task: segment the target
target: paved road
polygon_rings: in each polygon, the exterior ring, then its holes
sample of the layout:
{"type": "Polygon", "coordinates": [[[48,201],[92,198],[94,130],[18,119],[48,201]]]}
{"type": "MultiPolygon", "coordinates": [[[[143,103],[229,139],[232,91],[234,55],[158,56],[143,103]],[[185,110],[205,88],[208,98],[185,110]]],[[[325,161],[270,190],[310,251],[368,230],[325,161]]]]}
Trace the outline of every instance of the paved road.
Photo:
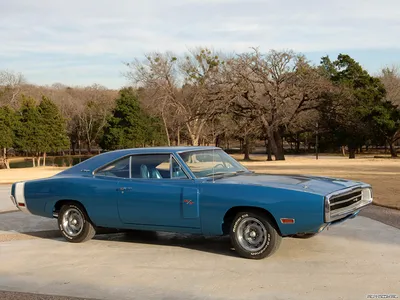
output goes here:
{"type": "Polygon", "coordinates": [[[85,298],[67,297],[63,296],[47,295],[42,294],[26,293],[17,292],[5,291],[0,291],[0,299],[5,300],[96,300],[94,299],[85,298]]]}
{"type": "Polygon", "coordinates": [[[17,210],[15,206],[12,203],[10,199],[10,197],[11,185],[4,185],[0,184],[0,213],[6,211],[8,211],[17,210]]]}
{"type": "MultiPolygon", "coordinates": [[[[11,291],[6,293],[0,291],[0,299],[56,299],[65,300],[65,298],[44,298],[39,294],[45,294],[100,299],[365,299],[367,294],[400,294],[400,258],[400,229],[363,217],[359,217],[332,228],[311,239],[305,240],[285,238],[277,253],[268,259],[255,261],[240,258],[230,248],[229,238],[206,238],[197,236],[162,233],[144,233],[135,235],[117,234],[99,235],[88,243],[70,244],[59,237],[54,220],[13,212],[0,214],[0,290],[11,291]]],[[[372,208],[370,215],[388,213],[372,208]]],[[[2,191],[0,201],[9,201],[2,191]]]]}

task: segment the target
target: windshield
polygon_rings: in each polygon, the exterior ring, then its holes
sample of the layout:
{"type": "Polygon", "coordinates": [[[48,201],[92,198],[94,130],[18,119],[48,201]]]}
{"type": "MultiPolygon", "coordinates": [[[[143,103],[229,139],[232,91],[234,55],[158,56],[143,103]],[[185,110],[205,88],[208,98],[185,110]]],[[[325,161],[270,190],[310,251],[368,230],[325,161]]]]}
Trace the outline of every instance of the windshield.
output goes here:
{"type": "Polygon", "coordinates": [[[234,174],[242,173],[250,171],[244,167],[229,155],[222,150],[218,149],[216,150],[205,150],[184,152],[179,154],[180,156],[197,178],[217,175],[234,174]]]}

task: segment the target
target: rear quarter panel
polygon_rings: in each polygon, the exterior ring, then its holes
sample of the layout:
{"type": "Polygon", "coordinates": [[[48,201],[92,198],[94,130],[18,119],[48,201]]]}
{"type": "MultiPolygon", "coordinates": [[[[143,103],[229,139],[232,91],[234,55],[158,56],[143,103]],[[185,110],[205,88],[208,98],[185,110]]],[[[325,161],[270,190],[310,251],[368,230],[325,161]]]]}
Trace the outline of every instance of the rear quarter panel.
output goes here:
{"type": "Polygon", "coordinates": [[[116,194],[116,189],[118,185],[118,181],[114,179],[79,176],[62,176],[25,182],[25,197],[28,209],[32,214],[52,218],[56,203],[61,200],[71,200],[80,202],[85,208],[90,218],[97,226],[112,227],[120,225],[120,221],[118,216],[118,212],[116,194]]]}
{"type": "Polygon", "coordinates": [[[199,184],[201,208],[200,206],[202,228],[203,234],[216,235],[222,234],[222,225],[224,217],[228,210],[233,207],[241,206],[260,207],[270,212],[274,218],[283,236],[303,232],[317,231],[320,226],[324,223],[324,202],[322,196],[306,192],[260,186],[232,184],[218,184],[216,180],[215,184],[211,182],[206,182],[199,184]],[[282,224],[279,218],[291,218],[295,219],[295,224],[282,224]]]}

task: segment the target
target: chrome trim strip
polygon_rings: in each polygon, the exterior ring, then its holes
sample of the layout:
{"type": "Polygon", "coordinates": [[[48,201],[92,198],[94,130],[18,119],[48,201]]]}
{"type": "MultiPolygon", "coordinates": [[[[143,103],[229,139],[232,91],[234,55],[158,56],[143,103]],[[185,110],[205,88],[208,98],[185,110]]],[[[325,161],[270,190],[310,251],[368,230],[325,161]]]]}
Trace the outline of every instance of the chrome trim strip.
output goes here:
{"type": "MultiPolygon", "coordinates": [[[[100,169],[105,167],[118,161],[126,158],[130,156],[132,156],[132,154],[127,154],[110,161],[105,164],[101,165],[101,166],[96,168],[92,171],[92,175],[95,176],[99,176],[111,178],[115,178],[115,177],[104,175],[96,175],[95,173],[100,169]]],[[[122,176],[121,178],[123,178],[122,176]]]]}
{"type": "Polygon", "coordinates": [[[129,156],[129,178],[132,178],[132,156],[133,155],[129,156]]]}
{"type": "MultiPolygon", "coordinates": [[[[132,178],[131,175],[131,164],[132,158],[133,156],[154,155],[168,155],[173,156],[184,172],[188,178],[189,179],[194,179],[192,175],[187,172],[186,168],[182,167],[182,164],[172,152],[156,152],[152,153],[141,153],[129,154],[122,156],[95,169],[92,173],[93,176],[99,176],[109,178],[128,180],[132,179],[137,180],[149,180],[145,178],[132,178]],[[129,158],[129,168],[130,178],[118,177],[96,174],[98,170],[103,168],[120,160],[127,158],[128,156],[129,158]]],[[[172,165],[170,163],[170,169],[172,165]]],[[[162,178],[164,179],[168,179],[168,178],[162,178]]],[[[174,178],[170,178],[169,179],[173,179],[174,178]]]]}
{"type": "MultiPolygon", "coordinates": [[[[181,161],[179,161],[178,157],[173,153],[171,153],[172,158],[176,161],[181,168],[182,170],[188,178],[189,179],[193,179],[195,178],[193,174],[192,176],[192,173],[188,173],[187,169],[190,169],[187,166],[182,164],[181,161]]],[[[170,165],[171,171],[172,172],[172,162],[170,165]]],[[[172,176],[172,174],[171,175],[171,179],[173,179],[172,176]]]]}

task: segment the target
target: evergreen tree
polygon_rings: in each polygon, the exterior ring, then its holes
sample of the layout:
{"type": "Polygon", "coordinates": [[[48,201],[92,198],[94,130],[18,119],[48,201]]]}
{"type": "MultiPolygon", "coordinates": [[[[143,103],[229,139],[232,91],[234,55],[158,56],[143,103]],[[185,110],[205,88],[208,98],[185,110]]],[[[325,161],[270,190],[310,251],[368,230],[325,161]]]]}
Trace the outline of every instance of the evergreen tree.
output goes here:
{"type": "Polygon", "coordinates": [[[37,160],[37,165],[40,166],[40,155],[43,154],[43,165],[45,165],[45,159],[47,151],[57,151],[69,146],[69,142],[66,131],[65,122],[60,113],[56,105],[49,99],[43,96],[41,101],[38,106],[33,98],[22,96],[22,104],[19,111],[19,121],[16,130],[16,144],[19,149],[25,151],[34,156],[33,164],[35,167],[35,157],[37,160]]]}
{"type": "Polygon", "coordinates": [[[356,149],[360,146],[364,145],[368,139],[372,138],[372,130],[371,125],[373,120],[373,116],[377,108],[383,105],[383,100],[385,96],[385,88],[379,79],[371,76],[353,59],[349,56],[341,53],[336,60],[332,62],[328,57],[323,57],[321,63],[321,68],[329,79],[333,82],[337,89],[333,91],[326,92],[319,108],[321,115],[321,125],[326,128],[331,134],[336,144],[347,145],[349,149],[349,158],[354,158],[356,149]]]}
{"type": "Polygon", "coordinates": [[[43,153],[43,165],[45,165],[46,152],[51,151],[58,151],[69,147],[69,140],[67,134],[65,121],[61,115],[60,111],[53,101],[48,98],[43,96],[41,101],[38,107],[38,111],[40,116],[40,128],[44,139],[43,144],[41,150],[43,153]]]}
{"type": "Polygon", "coordinates": [[[45,146],[46,141],[45,140],[46,136],[41,125],[41,117],[34,98],[22,96],[22,103],[20,109],[18,113],[19,119],[18,126],[16,129],[16,145],[20,150],[25,151],[29,154],[34,156],[33,162],[33,166],[35,166],[35,157],[39,162],[39,157],[40,153],[45,146]]]}
{"type": "Polygon", "coordinates": [[[148,115],[142,110],[135,91],[131,88],[125,88],[120,91],[119,96],[116,102],[116,106],[104,130],[104,133],[100,145],[103,149],[112,150],[123,148],[128,148],[145,146],[147,144],[154,144],[156,140],[160,140],[161,133],[163,130],[159,120],[148,115]]]}
{"type": "Polygon", "coordinates": [[[2,151],[2,155],[0,159],[0,168],[9,168],[9,165],[7,157],[7,149],[13,146],[15,138],[14,131],[16,121],[15,114],[12,108],[8,107],[9,106],[0,107],[0,151],[2,151]]]}

